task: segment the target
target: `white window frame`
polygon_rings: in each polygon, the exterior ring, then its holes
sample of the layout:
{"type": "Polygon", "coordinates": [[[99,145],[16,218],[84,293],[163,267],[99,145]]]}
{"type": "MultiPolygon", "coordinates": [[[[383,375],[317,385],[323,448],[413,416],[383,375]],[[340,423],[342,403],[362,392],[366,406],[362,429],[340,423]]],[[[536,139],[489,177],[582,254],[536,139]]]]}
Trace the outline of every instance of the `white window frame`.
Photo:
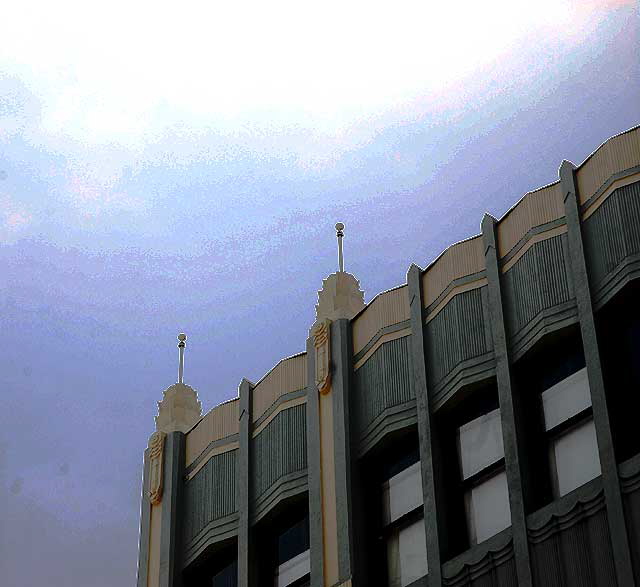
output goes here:
{"type": "Polygon", "coordinates": [[[418,562],[425,564],[417,570],[409,570],[409,574],[403,577],[402,562],[406,560],[407,551],[401,552],[403,542],[409,533],[417,531],[422,533],[426,552],[426,530],[424,524],[421,465],[418,460],[387,480],[382,485],[382,510],[383,526],[385,537],[388,572],[387,582],[390,587],[403,587],[426,575],[428,571],[428,567],[426,557],[418,562]]]}
{"type": "MultiPolygon", "coordinates": [[[[541,397],[545,429],[549,446],[549,464],[554,500],[562,497],[601,474],[598,446],[593,419],[590,389],[586,367],[584,367],[542,392],[541,397]],[[567,443],[571,436],[579,434],[584,435],[583,440],[592,444],[595,451],[595,459],[587,464],[589,468],[585,470],[587,474],[577,483],[570,483],[568,479],[562,477],[566,470],[557,464],[560,446],[567,443]]],[[[584,463],[584,458],[579,458],[576,462],[584,463]]]]}
{"type": "Polygon", "coordinates": [[[457,431],[458,454],[460,470],[460,477],[464,487],[465,514],[466,514],[468,538],[472,546],[480,543],[511,525],[511,515],[504,460],[504,451],[500,409],[497,408],[478,417],[459,427],[457,431]],[[505,508],[496,513],[502,518],[493,517],[494,527],[486,524],[479,525],[484,508],[477,508],[476,499],[489,484],[494,484],[492,490],[501,492],[504,498],[498,497],[499,501],[505,500],[505,508]]]}

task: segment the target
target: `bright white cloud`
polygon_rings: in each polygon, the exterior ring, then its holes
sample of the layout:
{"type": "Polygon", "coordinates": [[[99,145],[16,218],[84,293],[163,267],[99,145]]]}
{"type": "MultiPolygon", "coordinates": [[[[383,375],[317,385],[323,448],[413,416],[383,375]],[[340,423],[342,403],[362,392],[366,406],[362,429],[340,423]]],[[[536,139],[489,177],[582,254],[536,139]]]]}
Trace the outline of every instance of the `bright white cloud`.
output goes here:
{"type": "Polygon", "coordinates": [[[332,132],[358,118],[380,112],[417,94],[438,93],[480,66],[486,66],[525,39],[564,33],[574,15],[567,0],[494,0],[468,3],[409,1],[399,2],[329,1],[319,4],[282,0],[278,2],[170,2],[118,0],[108,3],[67,0],[51,3],[29,0],[4,7],[0,31],[0,63],[26,76],[35,92],[43,99],[43,127],[48,133],[68,135],[90,142],[117,142],[133,147],[150,142],[172,118],[213,125],[218,132],[237,133],[238,119],[261,120],[279,111],[281,120],[304,122],[313,115],[313,126],[332,132]]]}

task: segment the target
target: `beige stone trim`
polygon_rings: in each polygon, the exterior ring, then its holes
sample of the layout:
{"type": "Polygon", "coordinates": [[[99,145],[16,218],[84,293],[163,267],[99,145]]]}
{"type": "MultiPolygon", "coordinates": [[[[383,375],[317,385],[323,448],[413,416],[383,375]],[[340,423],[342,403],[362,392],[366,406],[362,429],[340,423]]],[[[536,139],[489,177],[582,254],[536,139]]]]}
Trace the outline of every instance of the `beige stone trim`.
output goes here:
{"type": "Polygon", "coordinates": [[[640,165],[640,127],[611,138],[598,148],[576,171],[576,181],[581,204],[586,203],[610,177],[619,172],[640,165]]]}
{"type": "Polygon", "coordinates": [[[436,307],[431,312],[426,319],[426,323],[428,323],[436,317],[436,316],[455,295],[481,287],[488,284],[486,277],[482,277],[482,278],[454,287],[436,307]]]}
{"type": "Polygon", "coordinates": [[[353,321],[352,325],[353,347],[353,353],[357,354],[372,340],[378,331],[384,328],[410,319],[410,312],[406,285],[401,287],[379,294],[368,305],[353,321]]]}
{"type": "Polygon", "coordinates": [[[423,306],[427,307],[435,302],[442,292],[455,280],[484,270],[485,264],[482,237],[479,235],[466,240],[456,243],[444,251],[441,255],[423,274],[423,306]]]}
{"type": "Polygon", "coordinates": [[[163,431],[157,431],[149,438],[148,448],[149,470],[149,481],[148,496],[152,505],[156,505],[160,503],[162,497],[163,483],[163,473],[164,447],[166,435],[163,431]]]}
{"type": "Polygon", "coordinates": [[[597,199],[592,202],[582,215],[582,219],[585,220],[591,216],[606,200],[615,190],[620,188],[640,181],[640,172],[632,175],[622,178],[613,182],[597,199]]]}
{"type": "Polygon", "coordinates": [[[255,387],[252,392],[252,419],[254,423],[283,395],[307,387],[307,366],[306,353],[284,359],[277,364],[255,387]]]}
{"type": "Polygon", "coordinates": [[[508,254],[529,231],[537,226],[543,225],[563,217],[565,214],[560,182],[549,185],[528,193],[501,219],[497,226],[498,250],[500,259],[508,254]]]}
{"type": "Polygon", "coordinates": [[[185,448],[186,456],[186,466],[188,466],[213,442],[233,435],[239,433],[239,398],[226,402],[215,407],[206,414],[195,427],[190,430],[186,436],[185,448]]]}
{"type": "Polygon", "coordinates": [[[507,272],[530,248],[535,244],[553,237],[563,234],[567,232],[567,224],[550,229],[547,231],[533,235],[522,247],[519,251],[502,266],[501,271],[503,273],[507,272]]]}
{"type": "Polygon", "coordinates": [[[256,427],[251,436],[254,437],[262,431],[281,411],[306,403],[306,396],[303,396],[284,402],[277,407],[267,418],[256,427]]]}
{"type": "Polygon", "coordinates": [[[411,328],[406,328],[401,330],[383,335],[376,342],[354,365],[354,370],[358,369],[359,367],[363,365],[382,344],[407,336],[411,334],[411,328]]]}
{"type": "Polygon", "coordinates": [[[160,583],[160,557],[161,537],[162,503],[151,506],[150,516],[149,545],[148,570],[147,577],[147,587],[158,587],[160,583]]]}
{"type": "Polygon", "coordinates": [[[204,467],[209,460],[213,457],[239,448],[239,441],[235,441],[230,443],[214,447],[210,450],[202,460],[194,469],[189,472],[187,476],[187,481],[194,477],[197,472],[204,467]]]}
{"type": "Polygon", "coordinates": [[[316,387],[321,394],[328,393],[331,382],[331,351],[330,338],[331,320],[326,319],[319,321],[313,329],[313,336],[315,356],[315,381],[316,387]]]}

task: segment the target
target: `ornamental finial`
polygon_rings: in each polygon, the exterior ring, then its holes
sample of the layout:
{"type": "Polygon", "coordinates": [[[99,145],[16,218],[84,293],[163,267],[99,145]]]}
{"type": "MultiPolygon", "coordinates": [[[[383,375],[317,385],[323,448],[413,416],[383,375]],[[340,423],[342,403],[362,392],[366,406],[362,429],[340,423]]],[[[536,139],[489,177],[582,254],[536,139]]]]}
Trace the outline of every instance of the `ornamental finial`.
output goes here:
{"type": "Polygon", "coordinates": [[[178,345],[179,351],[179,374],[178,383],[183,384],[184,364],[184,350],[185,350],[187,335],[181,332],[177,337],[178,341],[179,341],[178,345]]]}
{"type": "Polygon", "coordinates": [[[338,245],[339,263],[339,271],[344,273],[344,269],[343,248],[342,239],[344,235],[343,231],[344,229],[344,223],[338,222],[335,227],[337,234],[338,245]]]}

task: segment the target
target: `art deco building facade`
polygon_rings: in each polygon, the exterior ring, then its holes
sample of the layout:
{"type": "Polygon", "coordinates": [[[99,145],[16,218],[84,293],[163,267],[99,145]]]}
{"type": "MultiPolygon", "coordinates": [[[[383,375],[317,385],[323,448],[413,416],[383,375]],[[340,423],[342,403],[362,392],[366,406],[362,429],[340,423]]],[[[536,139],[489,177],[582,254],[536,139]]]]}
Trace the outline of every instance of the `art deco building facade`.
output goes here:
{"type": "Polygon", "coordinates": [[[323,281],[305,352],[282,360],[258,382],[241,381],[238,396],[203,415],[194,389],[179,382],[165,391],[144,461],[138,587],[434,586],[640,586],[640,127],[636,128],[608,140],[578,167],[563,161],[557,182],[526,194],[500,221],[485,214],[480,234],[451,246],[425,269],[411,265],[406,284],[380,294],[366,305],[357,279],[342,270],[323,281]]]}

